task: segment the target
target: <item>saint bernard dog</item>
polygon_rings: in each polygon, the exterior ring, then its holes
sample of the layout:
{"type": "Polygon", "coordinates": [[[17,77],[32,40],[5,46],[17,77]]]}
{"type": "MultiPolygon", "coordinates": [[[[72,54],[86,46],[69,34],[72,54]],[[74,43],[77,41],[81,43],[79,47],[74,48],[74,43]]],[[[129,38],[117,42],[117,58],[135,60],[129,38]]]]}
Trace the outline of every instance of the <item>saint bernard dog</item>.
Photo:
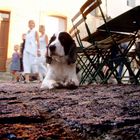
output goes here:
{"type": "Polygon", "coordinates": [[[47,67],[47,71],[46,76],[43,81],[41,85],[41,89],[45,89],[64,88],[75,88],[79,86],[79,80],[78,76],[76,72],[76,60],[77,56],[76,51],[76,46],[75,42],[70,35],[66,32],[61,32],[57,34],[54,34],[51,38],[47,47],[47,50],[46,59],[48,62],[47,67]]]}

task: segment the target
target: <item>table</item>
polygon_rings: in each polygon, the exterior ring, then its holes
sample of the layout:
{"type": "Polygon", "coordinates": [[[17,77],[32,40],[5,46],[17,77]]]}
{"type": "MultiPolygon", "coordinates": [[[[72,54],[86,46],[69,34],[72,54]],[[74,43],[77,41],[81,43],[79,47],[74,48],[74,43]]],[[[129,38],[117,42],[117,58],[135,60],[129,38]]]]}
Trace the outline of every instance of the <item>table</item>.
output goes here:
{"type": "MultiPolygon", "coordinates": [[[[135,7],[118,16],[107,22],[107,26],[109,27],[110,31],[118,32],[122,32],[133,33],[138,30],[140,29],[140,6],[136,6],[138,7],[135,7]]],[[[106,24],[102,25],[100,27],[99,26],[97,30],[106,30],[106,26],[105,25],[106,24]]]]}

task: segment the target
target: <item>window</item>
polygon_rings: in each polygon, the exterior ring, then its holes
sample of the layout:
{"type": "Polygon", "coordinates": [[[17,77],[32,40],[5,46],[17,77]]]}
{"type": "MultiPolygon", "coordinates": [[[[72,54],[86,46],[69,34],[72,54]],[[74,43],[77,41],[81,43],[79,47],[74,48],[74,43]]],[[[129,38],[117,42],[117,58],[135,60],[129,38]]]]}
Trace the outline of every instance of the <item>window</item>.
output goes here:
{"type": "Polygon", "coordinates": [[[66,23],[67,21],[65,17],[53,16],[48,16],[46,19],[46,32],[49,38],[55,33],[58,32],[62,31],[66,31],[66,26],[67,24],[66,23]]]}
{"type": "Polygon", "coordinates": [[[134,0],[127,0],[127,6],[134,7],[135,7],[136,3],[135,5],[136,1],[134,0]]]}

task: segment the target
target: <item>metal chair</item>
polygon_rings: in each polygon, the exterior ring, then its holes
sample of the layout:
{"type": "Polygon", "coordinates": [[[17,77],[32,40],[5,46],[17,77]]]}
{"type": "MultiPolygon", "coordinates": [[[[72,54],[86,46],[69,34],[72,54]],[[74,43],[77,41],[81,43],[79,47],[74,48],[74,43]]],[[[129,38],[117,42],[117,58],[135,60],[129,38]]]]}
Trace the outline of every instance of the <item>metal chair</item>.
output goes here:
{"type": "Polygon", "coordinates": [[[122,61],[126,68],[134,79],[136,83],[138,82],[136,77],[133,72],[130,65],[131,62],[127,59],[127,54],[134,41],[134,39],[132,39],[131,35],[124,34],[115,32],[111,32],[108,26],[108,24],[106,20],[100,5],[101,4],[101,0],[87,0],[81,7],[79,11],[72,19],[73,28],[70,32],[74,31],[74,34],[77,41],[81,49],[80,53],[78,53],[78,58],[80,59],[76,62],[81,65],[81,69],[83,70],[82,75],[82,83],[86,82],[91,83],[95,82],[96,83],[107,83],[109,79],[113,76],[115,80],[119,83],[121,83],[122,77],[123,76],[120,77],[118,70],[118,68],[120,64],[116,62],[122,61]],[[96,32],[92,33],[89,27],[89,23],[87,22],[88,16],[92,12],[97,9],[98,7],[100,11],[104,22],[104,30],[96,30],[96,32]],[[129,45],[128,45],[126,50],[123,53],[122,51],[119,44],[122,43],[127,42],[125,41],[130,41],[129,45]],[[81,35],[83,31],[84,28],[87,35],[87,37],[82,39],[81,35]],[[83,43],[84,39],[85,40],[91,43],[87,48],[83,43]],[[104,67],[108,68],[107,72],[105,72],[104,67]],[[99,34],[102,37],[98,37],[99,34]]]}
{"type": "MultiPolygon", "coordinates": [[[[80,9],[80,10],[72,19],[73,28],[71,29],[70,34],[73,30],[78,44],[82,51],[82,53],[78,53],[78,58],[80,59],[76,62],[82,66],[81,69],[83,70],[82,73],[82,78],[81,83],[87,82],[88,79],[88,83],[92,83],[94,82],[98,83],[99,82],[103,82],[105,78],[105,74],[104,73],[103,68],[105,65],[104,61],[106,56],[110,54],[109,47],[104,45],[106,47],[99,47],[99,45],[93,37],[91,33],[90,29],[86,21],[87,19],[87,17],[91,12],[99,7],[101,3],[101,0],[87,0],[82,6],[80,9]],[[82,24],[85,29],[86,29],[85,31],[87,34],[88,38],[88,42],[89,42],[92,44],[87,47],[86,48],[83,44],[83,40],[81,37],[81,33],[83,29],[84,28],[80,27],[82,24]]],[[[102,46],[101,43],[100,45],[102,46]]],[[[109,34],[108,36],[110,36],[109,34]]]]}
{"type": "MultiPolygon", "coordinates": [[[[100,80],[98,79],[102,79],[104,78],[104,74],[101,70],[97,75],[98,76],[94,78],[93,74],[98,68],[99,58],[100,60],[99,53],[99,49],[95,47],[97,46],[93,44],[95,43],[94,42],[90,43],[88,43],[87,47],[84,43],[83,39],[81,35],[82,34],[81,29],[85,28],[86,29],[85,31],[89,37],[90,35],[88,25],[86,23],[80,8],[80,11],[72,18],[72,22],[73,26],[71,30],[69,31],[72,36],[76,40],[78,45],[77,52],[78,56],[77,63],[79,66],[81,70],[81,74],[82,76],[81,80],[81,84],[87,83],[88,84],[94,81],[96,82],[100,80]],[[98,54],[97,52],[98,50],[98,54]]],[[[90,10],[89,13],[93,10],[97,8],[100,3],[97,1],[95,1],[94,5],[88,10],[90,10]]],[[[86,1],[82,7],[88,4],[91,0],[90,1],[86,1]]],[[[93,39],[90,40],[94,41],[93,39]]]]}

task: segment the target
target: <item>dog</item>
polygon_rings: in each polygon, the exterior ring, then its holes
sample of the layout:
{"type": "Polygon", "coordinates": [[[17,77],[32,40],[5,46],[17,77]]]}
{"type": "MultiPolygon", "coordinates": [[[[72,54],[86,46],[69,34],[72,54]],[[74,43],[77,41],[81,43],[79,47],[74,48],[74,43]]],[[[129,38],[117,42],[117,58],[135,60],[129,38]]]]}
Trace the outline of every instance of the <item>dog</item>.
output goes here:
{"type": "Polygon", "coordinates": [[[51,38],[47,47],[47,60],[49,61],[47,65],[47,71],[46,76],[43,81],[41,85],[41,89],[46,89],[63,88],[77,88],[79,85],[79,80],[78,76],[76,72],[76,60],[77,56],[76,51],[76,46],[75,42],[72,38],[69,33],[65,32],[59,32],[61,33],[54,34],[51,38]]]}

